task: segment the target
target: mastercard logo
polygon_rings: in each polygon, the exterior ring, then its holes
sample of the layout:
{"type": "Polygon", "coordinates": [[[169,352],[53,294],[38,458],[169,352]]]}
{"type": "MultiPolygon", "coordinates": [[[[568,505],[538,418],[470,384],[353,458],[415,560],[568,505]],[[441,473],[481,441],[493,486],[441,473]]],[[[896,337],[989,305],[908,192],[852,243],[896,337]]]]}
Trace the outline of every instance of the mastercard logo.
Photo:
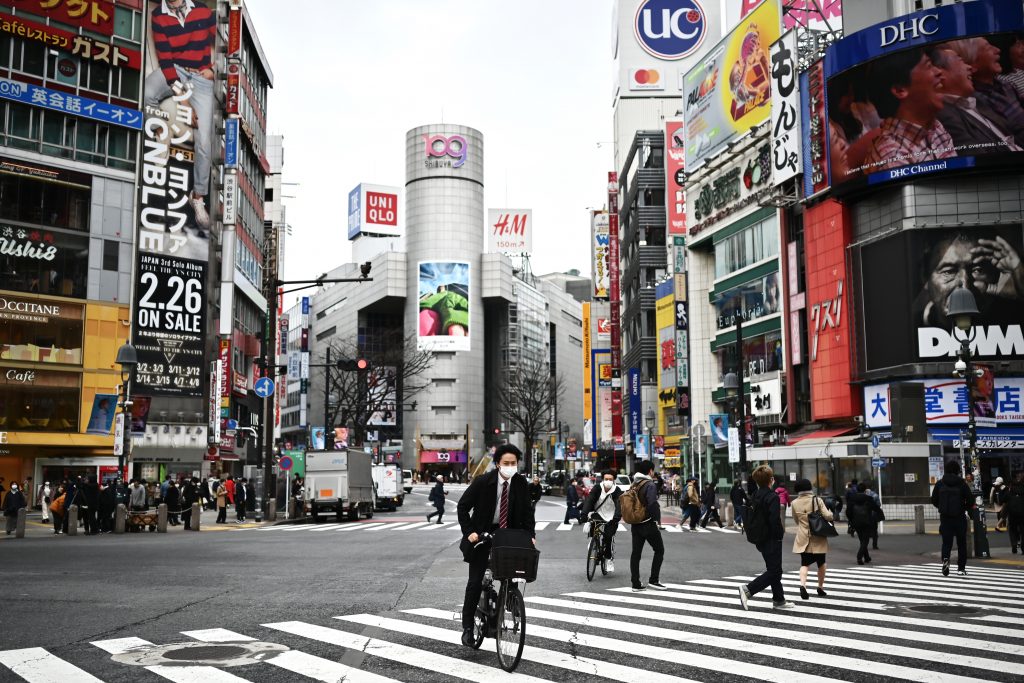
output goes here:
{"type": "Polygon", "coordinates": [[[640,85],[657,85],[660,81],[661,77],[659,71],[655,69],[639,69],[634,72],[633,78],[634,82],[640,85]]]}

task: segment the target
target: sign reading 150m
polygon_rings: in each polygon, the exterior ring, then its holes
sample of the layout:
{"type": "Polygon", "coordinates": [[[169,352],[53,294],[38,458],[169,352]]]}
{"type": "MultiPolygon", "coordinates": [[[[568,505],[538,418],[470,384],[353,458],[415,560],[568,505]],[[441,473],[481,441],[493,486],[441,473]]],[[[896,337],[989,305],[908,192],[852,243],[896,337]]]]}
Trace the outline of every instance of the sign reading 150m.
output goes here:
{"type": "Polygon", "coordinates": [[[667,60],[678,60],[691,54],[700,47],[706,34],[705,12],[697,0],[646,0],[640,3],[634,22],[635,35],[641,47],[654,57],[667,60]]]}

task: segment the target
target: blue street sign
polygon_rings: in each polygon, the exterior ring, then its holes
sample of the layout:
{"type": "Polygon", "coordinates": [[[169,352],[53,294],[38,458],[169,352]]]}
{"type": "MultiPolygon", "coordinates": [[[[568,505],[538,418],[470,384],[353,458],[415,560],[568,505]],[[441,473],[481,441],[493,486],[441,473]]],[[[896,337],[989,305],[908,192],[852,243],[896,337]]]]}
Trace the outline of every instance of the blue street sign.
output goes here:
{"type": "Polygon", "coordinates": [[[876,433],[872,438],[871,445],[872,443],[872,448],[876,449],[879,448],[880,441],[879,437],[876,433]]]}
{"type": "Polygon", "coordinates": [[[872,467],[883,468],[886,466],[886,461],[880,457],[876,457],[871,460],[872,467]]]}
{"type": "Polygon", "coordinates": [[[269,377],[262,377],[255,382],[254,389],[255,394],[262,398],[267,398],[275,393],[275,383],[269,377]]]}
{"type": "Polygon", "coordinates": [[[226,423],[226,430],[237,430],[238,424],[237,420],[233,419],[228,419],[226,423]]]}

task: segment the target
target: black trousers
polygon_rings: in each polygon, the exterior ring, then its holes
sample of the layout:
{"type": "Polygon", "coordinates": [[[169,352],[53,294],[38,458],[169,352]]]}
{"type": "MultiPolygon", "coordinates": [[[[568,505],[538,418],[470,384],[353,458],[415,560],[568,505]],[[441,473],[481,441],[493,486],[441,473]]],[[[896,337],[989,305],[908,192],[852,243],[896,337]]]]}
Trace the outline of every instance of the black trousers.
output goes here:
{"type": "Polygon", "coordinates": [[[437,523],[440,524],[445,510],[444,503],[439,504],[435,503],[435,511],[427,515],[428,521],[432,519],[436,514],[437,518],[437,523]]]}
{"type": "Polygon", "coordinates": [[[766,587],[771,586],[773,602],[780,603],[785,601],[784,591],[781,579],[783,574],[782,565],[782,540],[770,540],[756,546],[761,553],[767,570],[752,581],[747,587],[751,595],[755,595],[766,587]]]}
{"type": "Polygon", "coordinates": [[[480,600],[484,575],[489,564],[490,544],[485,544],[471,551],[468,573],[468,578],[464,597],[462,617],[463,629],[472,627],[476,610],[480,600]]]}
{"type": "Polygon", "coordinates": [[[224,507],[219,507],[217,516],[216,523],[226,523],[227,506],[224,507]]]}
{"type": "Polygon", "coordinates": [[[1011,548],[1018,548],[1024,540],[1024,517],[1017,517],[1010,515],[1006,515],[1007,527],[1011,548]]]}
{"type": "Polygon", "coordinates": [[[652,520],[639,524],[631,525],[632,547],[630,562],[631,582],[634,587],[640,586],[640,562],[643,550],[645,544],[650,544],[654,553],[649,578],[653,582],[660,582],[660,570],[664,555],[664,544],[657,523],[652,520]]]}
{"type": "Polygon", "coordinates": [[[618,524],[613,524],[608,522],[604,524],[602,539],[603,537],[603,553],[605,558],[609,559],[613,559],[613,549],[612,547],[615,534],[618,528],[618,524]]]}
{"type": "Polygon", "coordinates": [[[870,527],[863,529],[856,529],[856,533],[860,544],[857,554],[858,561],[869,562],[871,558],[868,549],[868,544],[872,537],[873,532],[877,533],[875,528],[870,527]]]}
{"type": "Polygon", "coordinates": [[[181,516],[184,523],[184,530],[191,530],[192,507],[188,505],[182,512],[181,516]]]}
{"type": "Polygon", "coordinates": [[[80,517],[81,515],[84,525],[85,533],[88,535],[98,533],[97,519],[95,507],[93,505],[88,507],[79,507],[80,517]]]}
{"type": "Polygon", "coordinates": [[[944,561],[950,560],[954,538],[956,541],[958,570],[965,570],[967,558],[967,543],[966,538],[968,519],[962,515],[958,518],[954,517],[940,517],[940,533],[942,540],[941,556],[944,561]]]}
{"type": "Polygon", "coordinates": [[[700,523],[702,527],[706,527],[710,520],[717,523],[721,528],[722,524],[716,507],[708,507],[700,523]]]}
{"type": "Polygon", "coordinates": [[[699,505],[689,504],[686,507],[689,519],[690,527],[691,530],[695,529],[701,517],[699,505]]]}
{"type": "Polygon", "coordinates": [[[245,519],[245,505],[244,501],[236,503],[236,520],[241,521],[245,519]]]}

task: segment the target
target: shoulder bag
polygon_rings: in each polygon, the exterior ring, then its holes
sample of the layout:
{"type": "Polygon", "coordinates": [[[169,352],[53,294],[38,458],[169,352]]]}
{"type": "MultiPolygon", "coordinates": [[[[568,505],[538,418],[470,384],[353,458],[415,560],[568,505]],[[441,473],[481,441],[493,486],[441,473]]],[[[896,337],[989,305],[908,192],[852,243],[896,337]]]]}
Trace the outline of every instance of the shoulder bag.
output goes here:
{"type": "Polygon", "coordinates": [[[820,512],[821,504],[819,497],[814,496],[814,507],[808,515],[808,524],[810,535],[818,537],[836,537],[838,533],[832,521],[826,520],[820,512]]]}

